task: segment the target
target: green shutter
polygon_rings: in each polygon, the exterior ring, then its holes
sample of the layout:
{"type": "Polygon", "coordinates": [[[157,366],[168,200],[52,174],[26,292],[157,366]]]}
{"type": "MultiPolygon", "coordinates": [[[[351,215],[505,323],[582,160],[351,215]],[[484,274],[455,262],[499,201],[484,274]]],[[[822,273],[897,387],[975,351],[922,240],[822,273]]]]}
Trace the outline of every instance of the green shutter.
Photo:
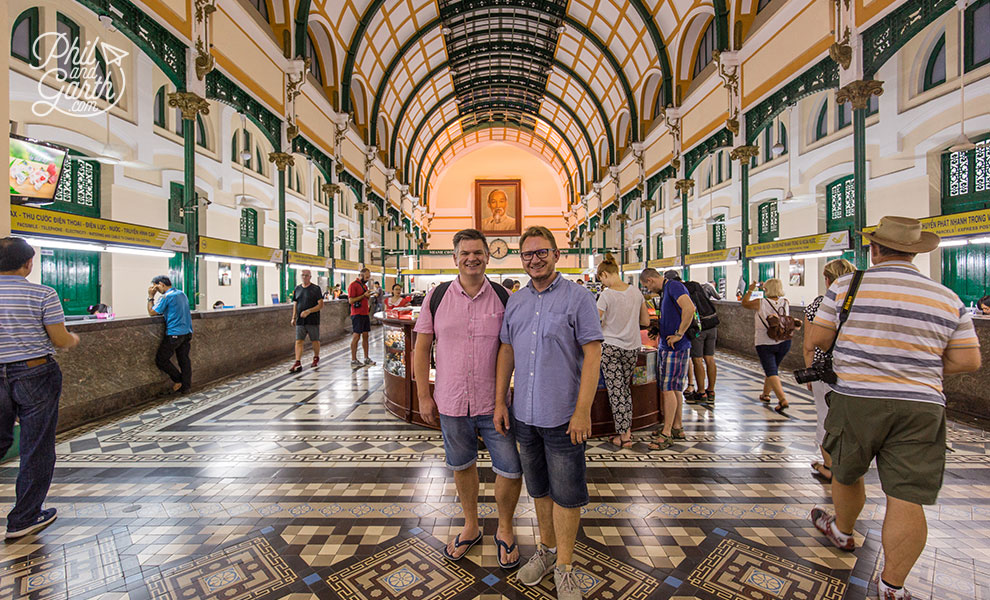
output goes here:
{"type": "MultiPolygon", "coordinates": [[[[963,152],[947,152],[942,155],[943,176],[941,194],[941,208],[944,215],[990,208],[990,136],[978,142],[974,150],[963,152]]],[[[966,305],[979,300],[990,289],[990,246],[981,244],[942,248],[942,283],[957,293],[966,305]]]]}
{"type": "Polygon", "coordinates": [[[168,200],[168,226],[169,230],[179,232],[185,232],[184,221],[182,214],[182,207],[184,199],[184,185],[173,181],[170,185],[170,192],[168,200]]]}
{"type": "Polygon", "coordinates": [[[41,262],[41,282],[55,289],[62,303],[63,311],[68,315],[86,315],[88,307],[100,302],[100,252],[57,249],[42,249],[41,262]]]}
{"type": "Polygon", "coordinates": [[[772,200],[762,203],[758,208],[758,240],[760,243],[774,241],[779,235],[779,217],[777,209],[777,200],[772,200]]]}
{"type": "Polygon", "coordinates": [[[79,159],[84,155],[69,149],[69,156],[65,163],[64,169],[54,196],[55,202],[47,208],[51,210],[98,218],[100,214],[100,163],[92,160],[79,159]]]}
{"type": "Polygon", "coordinates": [[[322,257],[325,256],[326,250],[325,232],[322,230],[318,230],[317,234],[318,242],[318,255],[322,257]]]}
{"type": "Polygon", "coordinates": [[[826,200],[827,232],[834,232],[852,229],[854,225],[855,211],[854,178],[850,175],[834,181],[826,186],[826,200]]]}

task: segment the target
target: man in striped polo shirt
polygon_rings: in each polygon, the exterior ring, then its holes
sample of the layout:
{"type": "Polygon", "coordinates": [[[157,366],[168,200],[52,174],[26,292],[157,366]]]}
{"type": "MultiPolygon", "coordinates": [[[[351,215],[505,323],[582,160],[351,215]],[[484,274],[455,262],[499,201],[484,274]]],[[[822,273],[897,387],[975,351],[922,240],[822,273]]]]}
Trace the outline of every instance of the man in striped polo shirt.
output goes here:
{"type": "MultiPolygon", "coordinates": [[[[834,517],[818,507],[810,514],[814,524],[838,549],[854,550],[853,528],[865,502],[864,477],[875,457],[881,485],[887,499],[882,538],[885,562],[878,584],[879,600],[911,599],[902,585],[926,545],[927,527],[923,505],[935,504],[943,477],[946,447],[945,398],[941,387],[944,375],[978,370],[981,361],[978,341],[969,312],[955,293],[921,274],[912,262],[916,254],[936,250],[940,240],[933,232],[923,232],[919,220],[900,217],[884,217],[874,232],[861,234],[869,241],[872,267],[864,273],[846,322],[841,326],[833,355],[837,380],[828,396],[829,410],[825,423],[826,436],[822,446],[832,455],[834,517]]],[[[826,294],[809,333],[813,344],[826,351],[835,339],[839,314],[854,277],[848,274],[835,281],[826,294]]]]}
{"type": "Polygon", "coordinates": [[[6,539],[18,538],[42,529],[56,518],[56,508],[42,509],[53,475],[55,463],[55,436],[62,382],[61,372],[53,357],[56,347],[71,348],[79,342],[78,336],[67,331],[59,298],[53,288],[29,282],[26,278],[33,268],[34,249],[22,238],[0,238],[0,456],[4,456],[12,444],[15,417],[20,423],[20,466],[16,483],[15,504],[7,516],[6,539]]]}

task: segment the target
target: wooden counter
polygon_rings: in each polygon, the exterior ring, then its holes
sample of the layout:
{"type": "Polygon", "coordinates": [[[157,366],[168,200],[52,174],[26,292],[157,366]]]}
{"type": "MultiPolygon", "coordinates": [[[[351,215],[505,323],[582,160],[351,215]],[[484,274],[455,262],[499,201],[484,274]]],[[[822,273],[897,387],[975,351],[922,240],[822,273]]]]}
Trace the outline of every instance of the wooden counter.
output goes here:
{"type": "MultiPolygon", "coordinates": [[[[384,385],[384,406],[388,412],[407,422],[436,429],[440,426],[425,424],[419,411],[416,386],[413,375],[412,353],[416,335],[412,330],[416,320],[380,318],[385,336],[384,385]]],[[[634,381],[641,382],[632,384],[633,408],[632,430],[643,430],[657,425],[661,419],[656,382],[656,350],[644,351],[639,354],[634,381]]],[[[591,413],[593,437],[615,435],[612,413],[603,381],[600,381],[591,413]]]]}

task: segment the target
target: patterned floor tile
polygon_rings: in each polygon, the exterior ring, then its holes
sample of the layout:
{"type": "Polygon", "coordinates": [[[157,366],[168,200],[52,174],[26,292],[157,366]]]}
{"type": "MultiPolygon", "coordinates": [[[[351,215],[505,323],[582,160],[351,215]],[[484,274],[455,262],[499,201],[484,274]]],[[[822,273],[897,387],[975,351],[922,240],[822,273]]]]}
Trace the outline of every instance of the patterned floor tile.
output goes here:
{"type": "MultiPolygon", "coordinates": [[[[575,546],[573,567],[576,572],[578,583],[585,597],[592,598],[635,600],[645,600],[659,587],[659,582],[647,572],[616,559],[594,548],[579,542],[575,546]]],[[[523,585],[513,576],[508,577],[508,584],[521,593],[523,598],[538,599],[553,599],[557,597],[554,591],[553,575],[546,577],[539,585],[530,587],[523,585]]]]}

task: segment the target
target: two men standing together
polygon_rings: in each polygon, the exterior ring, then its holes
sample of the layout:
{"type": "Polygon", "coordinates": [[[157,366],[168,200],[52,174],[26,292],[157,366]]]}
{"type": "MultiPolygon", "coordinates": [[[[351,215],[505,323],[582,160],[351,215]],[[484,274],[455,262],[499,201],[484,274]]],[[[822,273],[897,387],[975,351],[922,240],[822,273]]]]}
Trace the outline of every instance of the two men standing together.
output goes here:
{"type": "Polygon", "coordinates": [[[583,597],[571,562],[580,520],[580,508],[589,502],[584,448],[591,433],[591,409],[599,375],[602,335],[595,299],[578,285],[563,278],[554,268],[560,256],[553,234],[544,227],[529,227],[520,238],[520,257],[531,282],[509,298],[484,277],[490,253],[484,235],[473,229],[462,230],[454,236],[454,257],[459,273],[455,281],[431,290],[415,327],[417,337],[414,362],[420,411],[426,421],[441,423],[447,464],[453,471],[465,518],[465,527],[443,550],[448,560],[457,561],[482,539],[477,513],[479,478],[476,466],[478,434],[482,437],[492,457],[499,525],[493,537],[500,566],[509,569],[521,563],[512,521],[524,477],[530,496],[534,498],[541,538],[536,552],[517,573],[518,581],[532,587],[553,571],[559,600],[578,600],[583,597]],[[429,390],[430,354],[436,341],[436,375],[435,398],[429,390]],[[508,391],[514,372],[513,393],[508,391]],[[431,297],[441,293],[439,304],[431,297]]]}

